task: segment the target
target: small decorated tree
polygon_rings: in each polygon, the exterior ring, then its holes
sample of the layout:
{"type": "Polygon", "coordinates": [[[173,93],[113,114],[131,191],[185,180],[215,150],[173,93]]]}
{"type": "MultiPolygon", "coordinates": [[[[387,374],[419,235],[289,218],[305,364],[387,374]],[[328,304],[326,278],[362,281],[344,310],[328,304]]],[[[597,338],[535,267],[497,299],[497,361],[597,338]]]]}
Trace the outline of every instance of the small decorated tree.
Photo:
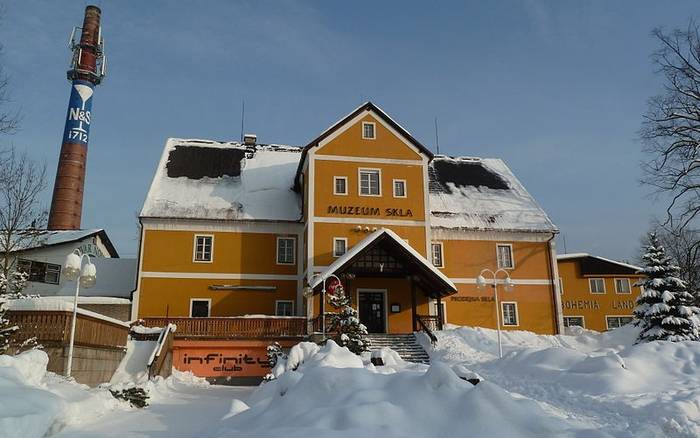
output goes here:
{"type": "Polygon", "coordinates": [[[330,313],[330,325],[331,331],[335,333],[334,341],[339,345],[347,347],[349,350],[358,355],[365,351],[369,351],[370,341],[367,337],[368,334],[367,329],[359,320],[357,312],[351,305],[350,297],[346,295],[342,284],[337,284],[334,289],[332,294],[329,295],[329,301],[331,306],[336,309],[336,312],[330,313]]]}
{"type": "Polygon", "coordinates": [[[679,268],[671,263],[670,259],[666,254],[655,233],[650,233],[646,252],[643,256],[644,267],[640,272],[647,277],[637,285],[642,286],[642,291],[637,300],[637,305],[634,311],[635,323],[642,328],[637,342],[647,342],[657,340],[679,341],[696,340],[700,337],[700,321],[698,317],[700,310],[692,305],[693,297],[687,290],[685,283],[678,277],[679,268]]]}

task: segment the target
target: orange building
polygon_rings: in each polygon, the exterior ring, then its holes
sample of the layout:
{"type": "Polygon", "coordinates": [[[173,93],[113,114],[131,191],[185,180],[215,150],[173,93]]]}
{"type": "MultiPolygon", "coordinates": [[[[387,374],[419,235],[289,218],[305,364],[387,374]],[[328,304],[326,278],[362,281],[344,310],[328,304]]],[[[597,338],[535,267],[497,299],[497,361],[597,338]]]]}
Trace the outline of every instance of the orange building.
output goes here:
{"type": "Polygon", "coordinates": [[[495,327],[497,314],[505,328],[553,334],[561,331],[562,321],[554,238],[558,230],[502,160],[436,156],[374,104],[367,102],[333,125],[303,148],[259,144],[254,136],[246,136],[244,143],[168,139],[140,216],[141,228],[138,283],[133,302],[134,318],[205,318],[259,315],[308,320],[311,331],[324,325],[314,319],[327,308],[322,289],[338,279],[349,293],[370,333],[407,333],[431,322],[495,327]],[[499,284],[509,275],[515,286],[512,292],[499,291],[501,304],[496,310],[492,290],[478,290],[476,279],[484,269],[498,271],[499,284]]]}
{"type": "Polygon", "coordinates": [[[641,268],[625,263],[583,253],[558,255],[557,259],[560,278],[560,286],[565,327],[578,326],[592,330],[603,331],[619,327],[631,322],[636,300],[641,291],[641,287],[635,285],[643,276],[637,273],[641,268]]]}

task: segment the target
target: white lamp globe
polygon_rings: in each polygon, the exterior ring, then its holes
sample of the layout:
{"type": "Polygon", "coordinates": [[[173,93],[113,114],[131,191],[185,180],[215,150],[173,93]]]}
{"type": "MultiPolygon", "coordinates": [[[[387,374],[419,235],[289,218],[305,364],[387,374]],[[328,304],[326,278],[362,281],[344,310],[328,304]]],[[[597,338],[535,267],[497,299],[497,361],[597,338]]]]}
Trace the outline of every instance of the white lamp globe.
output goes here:
{"type": "Polygon", "coordinates": [[[96,268],[94,264],[88,262],[83,268],[79,280],[81,287],[88,288],[93,287],[96,283],[96,268]]]}
{"type": "Polygon", "coordinates": [[[81,260],[80,256],[75,253],[69,253],[66,258],[63,269],[63,273],[64,277],[70,281],[77,279],[80,274],[81,260]]]}
{"type": "Polygon", "coordinates": [[[481,275],[479,275],[476,280],[477,289],[482,290],[486,285],[486,279],[481,275]]]}
{"type": "Polygon", "coordinates": [[[509,277],[507,277],[504,282],[504,288],[506,292],[510,292],[512,291],[514,287],[514,283],[512,279],[509,277]]]}

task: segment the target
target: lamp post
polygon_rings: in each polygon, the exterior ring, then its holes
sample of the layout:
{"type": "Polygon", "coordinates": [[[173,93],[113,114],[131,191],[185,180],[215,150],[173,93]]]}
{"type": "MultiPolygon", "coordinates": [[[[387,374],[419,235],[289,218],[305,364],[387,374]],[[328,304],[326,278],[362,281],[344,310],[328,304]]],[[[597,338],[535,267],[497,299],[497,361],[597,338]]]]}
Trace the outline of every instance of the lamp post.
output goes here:
{"type": "Polygon", "coordinates": [[[90,288],[96,284],[96,267],[91,263],[89,255],[82,253],[78,248],[67,255],[63,270],[64,277],[70,281],[76,280],[76,287],[73,305],[73,309],[69,347],[68,360],[66,371],[67,378],[71,375],[77,314],[77,309],[80,286],[90,288]],[[83,265],[83,258],[87,258],[87,263],[83,265]]]}
{"type": "Polygon", "coordinates": [[[502,358],[503,354],[501,336],[500,309],[497,288],[497,278],[499,273],[505,274],[504,286],[505,292],[511,292],[514,286],[513,282],[508,272],[502,268],[495,271],[495,272],[487,268],[481,271],[476,281],[477,285],[477,289],[482,290],[488,285],[491,285],[493,289],[496,308],[497,326],[497,333],[499,354],[499,358],[502,358]],[[490,278],[488,279],[484,277],[485,273],[490,274],[490,278]]]}
{"type": "MultiPolygon", "coordinates": [[[[320,304],[321,314],[322,342],[326,340],[325,308],[326,288],[326,282],[329,278],[333,278],[337,280],[340,285],[341,281],[335,274],[329,274],[323,279],[322,286],[322,300],[320,304]]],[[[313,296],[313,288],[307,285],[304,289],[304,296],[309,297],[313,296]]],[[[311,280],[321,275],[321,274],[311,274],[311,280]]]]}

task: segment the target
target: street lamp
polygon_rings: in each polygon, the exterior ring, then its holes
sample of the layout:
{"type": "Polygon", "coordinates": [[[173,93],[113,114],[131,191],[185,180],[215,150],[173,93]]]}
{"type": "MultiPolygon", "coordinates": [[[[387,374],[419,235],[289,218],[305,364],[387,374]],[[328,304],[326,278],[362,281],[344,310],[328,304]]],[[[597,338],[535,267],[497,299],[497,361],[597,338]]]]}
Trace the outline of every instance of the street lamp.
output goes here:
{"type": "Polygon", "coordinates": [[[96,269],[95,265],[91,263],[89,255],[82,253],[78,248],[67,255],[63,270],[63,274],[66,279],[70,281],[76,280],[76,288],[73,305],[73,310],[70,339],[69,347],[68,360],[66,371],[67,378],[71,375],[75,333],[76,325],[78,299],[80,287],[88,288],[93,287],[96,283],[96,269]],[[83,265],[83,258],[87,258],[87,263],[83,265]]]}
{"type": "MultiPolygon", "coordinates": [[[[334,278],[340,285],[341,281],[335,274],[329,274],[323,279],[322,286],[322,300],[320,306],[322,312],[321,317],[322,341],[326,340],[325,308],[326,290],[326,281],[330,278],[334,278]]],[[[313,288],[308,284],[304,289],[303,293],[307,298],[313,296],[313,288]]],[[[313,279],[321,275],[322,274],[318,273],[316,274],[312,274],[311,277],[313,283],[313,279]]]]}
{"type": "Polygon", "coordinates": [[[496,308],[497,326],[497,331],[499,354],[499,358],[503,358],[502,342],[501,337],[500,308],[497,289],[497,278],[499,273],[505,273],[504,288],[506,292],[510,292],[514,289],[514,284],[508,272],[502,268],[495,271],[495,272],[487,268],[482,270],[476,280],[477,288],[479,290],[483,290],[487,285],[491,285],[493,289],[496,308]],[[484,277],[485,273],[490,274],[490,278],[488,279],[484,277]]]}

